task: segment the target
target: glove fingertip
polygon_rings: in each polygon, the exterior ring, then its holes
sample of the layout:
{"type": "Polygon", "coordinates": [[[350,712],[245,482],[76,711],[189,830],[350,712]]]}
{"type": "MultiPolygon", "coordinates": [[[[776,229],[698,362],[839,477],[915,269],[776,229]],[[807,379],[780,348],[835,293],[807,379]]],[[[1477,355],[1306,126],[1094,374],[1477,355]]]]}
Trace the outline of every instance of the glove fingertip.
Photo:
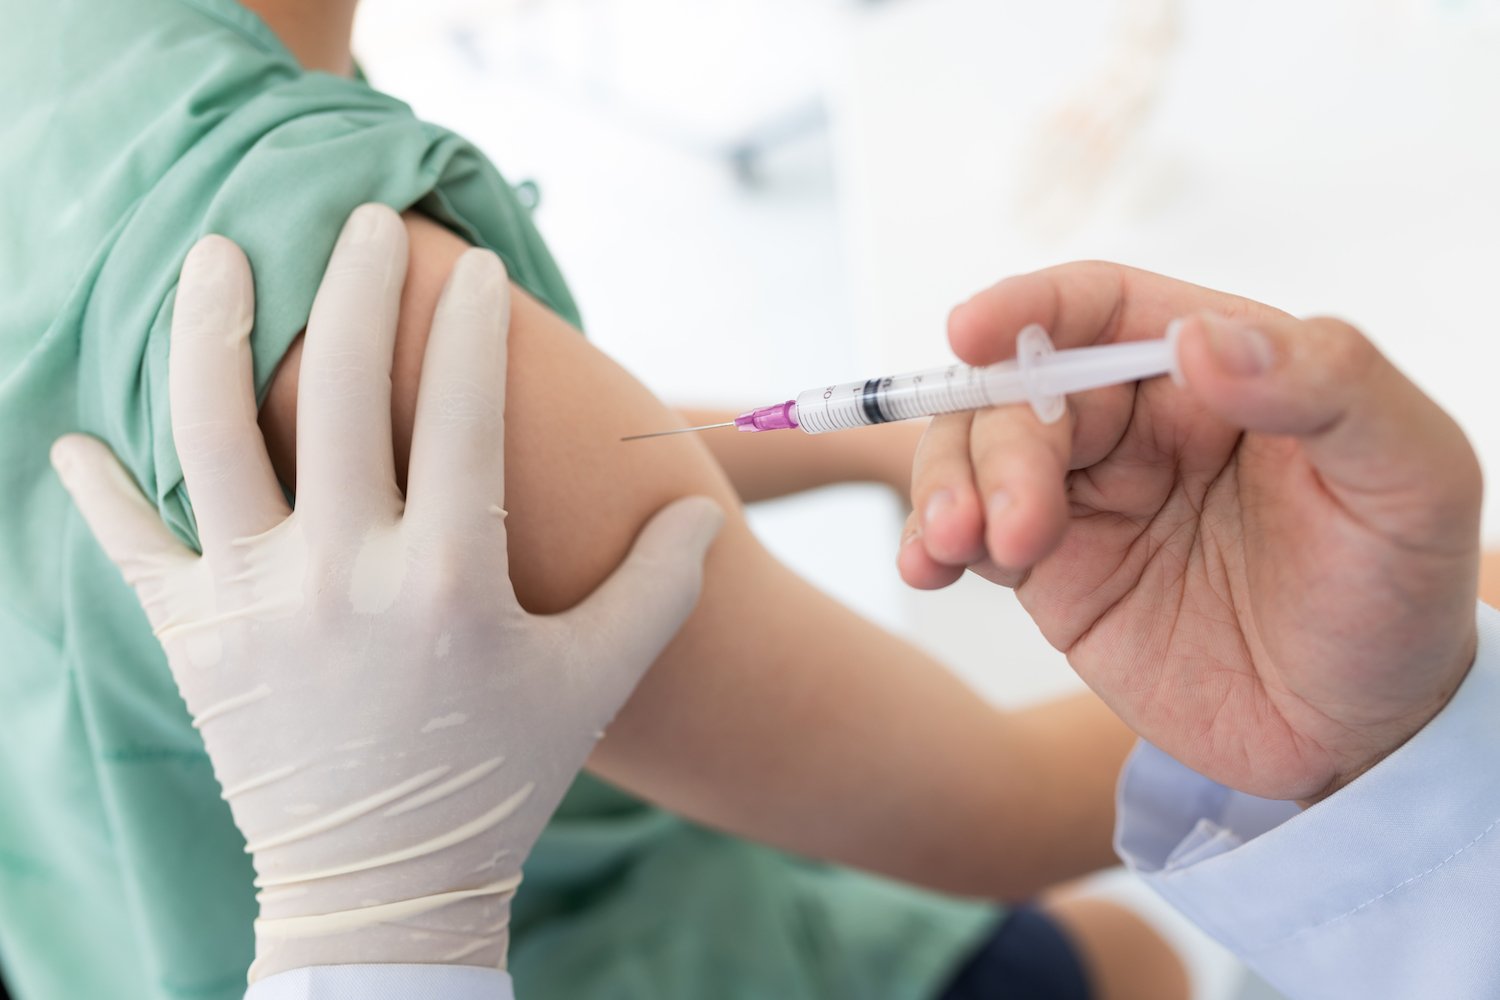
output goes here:
{"type": "Polygon", "coordinates": [[[724,524],[725,514],[716,502],[705,497],[688,497],[675,501],[660,511],[645,526],[624,563],[582,604],[564,615],[572,616],[571,625],[616,644],[620,636],[613,634],[606,623],[628,623],[648,645],[663,646],[681,626],[696,605],[702,586],[704,556],[724,524]]]}
{"type": "Polygon", "coordinates": [[[673,522],[674,536],[657,549],[654,562],[667,568],[663,599],[669,591],[676,599],[671,613],[675,621],[673,632],[680,629],[697,605],[702,591],[704,575],[703,565],[709,551],[724,525],[726,517],[722,508],[708,497],[689,497],[675,502],[657,516],[660,520],[673,522]]]}
{"type": "Polygon", "coordinates": [[[683,522],[683,543],[685,548],[702,558],[720,533],[726,521],[726,515],[722,507],[710,498],[703,496],[690,496],[674,502],[659,516],[678,518],[683,522]]]}

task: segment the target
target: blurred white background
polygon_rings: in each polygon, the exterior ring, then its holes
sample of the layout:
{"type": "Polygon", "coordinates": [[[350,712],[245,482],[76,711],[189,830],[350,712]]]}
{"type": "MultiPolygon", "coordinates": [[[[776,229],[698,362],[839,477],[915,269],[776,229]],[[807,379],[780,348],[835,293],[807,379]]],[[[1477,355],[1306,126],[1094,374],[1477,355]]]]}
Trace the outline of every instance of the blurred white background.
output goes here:
{"type": "MultiPolygon", "coordinates": [[[[1495,293],[1500,280],[1500,11],[1498,0],[1265,0],[1251,5],[1189,0],[480,0],[364,0],[356,49],[374,83],[484,147],[512,182],[536,182],[539,224],[578,296],[591,337],[670,402],[748,405],[782,399],[807,386],[946,362],[944,319],[950,306],[1003,275],[1086,256],[1113,259],[1251,296],[1299,313],[1334,313],[1357,323],[1465,425],[1489,471],[1500,469],[1495,293]]],[[[878,487],[847,487],[756,508],[752,522],[773,549],[821,586],[933,651],[996,700],[1018,705],[1078,684],[1005,593],[973,580],[935,596],[905,590],[892,567],[902,509],[878,487]]],[[[1191,945],[1202,998],[1248,996],[1235,968],[1201,938],[1191,945]]],[[[1486,506],[1488,533],[1500,536],[1500,499],[1486,506]]]]}

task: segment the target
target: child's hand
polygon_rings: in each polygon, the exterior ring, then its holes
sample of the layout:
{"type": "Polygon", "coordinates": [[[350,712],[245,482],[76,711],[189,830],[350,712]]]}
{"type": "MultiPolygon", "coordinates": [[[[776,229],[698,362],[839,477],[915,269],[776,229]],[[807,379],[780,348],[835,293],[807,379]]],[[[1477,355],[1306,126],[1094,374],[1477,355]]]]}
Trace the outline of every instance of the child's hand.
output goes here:
{"type": "Polygon", "coordinates": [[[1329,794],[1377,762],[1426,724],[1458,687],[1473,660],[1481,480],[1476,458],[1459,428],[1352,328],[1333,320],[1300,321],[1257,303],[1117,266],[1079,263],[1004,281],[954,311],[949,334],[959,357],[978,366],[1009,357],[1022,327],[1040,322],[1061,347],[1158,337],[1181,316],[1181,387],[1164,378],[1074,396],[1066,419],[1044,427],[1025,406],[936,419],[918,451],[913,488],[914,508],[898,561],[904,578],[918,588],[945,587],[968,567],[1015,590],[1045,635],[1134,730],[1199,772],[1233,788],[1273,798],[1309,800],[1329,794]]]}

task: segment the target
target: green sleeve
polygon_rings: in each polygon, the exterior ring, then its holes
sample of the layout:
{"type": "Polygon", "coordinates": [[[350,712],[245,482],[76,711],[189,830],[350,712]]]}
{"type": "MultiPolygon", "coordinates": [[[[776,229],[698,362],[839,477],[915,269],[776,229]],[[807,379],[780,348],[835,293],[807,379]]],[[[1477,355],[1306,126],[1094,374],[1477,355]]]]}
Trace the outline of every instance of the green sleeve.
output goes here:
{"type": "Polygon", "coordinates": [[[257,312],[253,337],[257,393],[263,394],[278,363],[306,322],[323,271],[345,217],[359,204],[375,201],[403,210],[415,206],[469,241],[498,252],[515,280],[569,321],[578,322],[575,307],[549,254],[510,186],[472,145],[444,130],[417,120],[405,105],[358,82],[322,74],[303,74],[268,87],[214,120],[134,206],[116,229],[81,306],[80,386],[92,387],[80,401],[83,426],[111,442],[180,536],[195,540],[192,513],[171,439],[167,386],[168,344],[177,273],[190,246],[205,233],[220,233],[240,244],[253,264],[257,312]]]}

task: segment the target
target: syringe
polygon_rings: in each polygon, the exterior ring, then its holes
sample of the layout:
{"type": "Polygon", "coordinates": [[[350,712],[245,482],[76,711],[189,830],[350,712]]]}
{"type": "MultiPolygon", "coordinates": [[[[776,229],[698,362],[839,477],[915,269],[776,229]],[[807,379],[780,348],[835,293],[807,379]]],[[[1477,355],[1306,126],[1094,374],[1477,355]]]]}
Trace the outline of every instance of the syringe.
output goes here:
{"type": "Polygon", "coordinates": [[[805,391],[792,400],[750,410],[730,422],[630,436],[621,440],[635,440],[732,426],[745,433],[797,428],[810,435],[908,419],[1027,402],[1042,422],[1053,423],[1065,414],[1067,394],[1169,374],[1175,367],[1176,339],[1171,330],[1165,338],[1055,351],[1047,332],[1035,323],[1020,331],[1016,359],[981,367],[955,365],[920,372],[844,383],[805,391]]]}

